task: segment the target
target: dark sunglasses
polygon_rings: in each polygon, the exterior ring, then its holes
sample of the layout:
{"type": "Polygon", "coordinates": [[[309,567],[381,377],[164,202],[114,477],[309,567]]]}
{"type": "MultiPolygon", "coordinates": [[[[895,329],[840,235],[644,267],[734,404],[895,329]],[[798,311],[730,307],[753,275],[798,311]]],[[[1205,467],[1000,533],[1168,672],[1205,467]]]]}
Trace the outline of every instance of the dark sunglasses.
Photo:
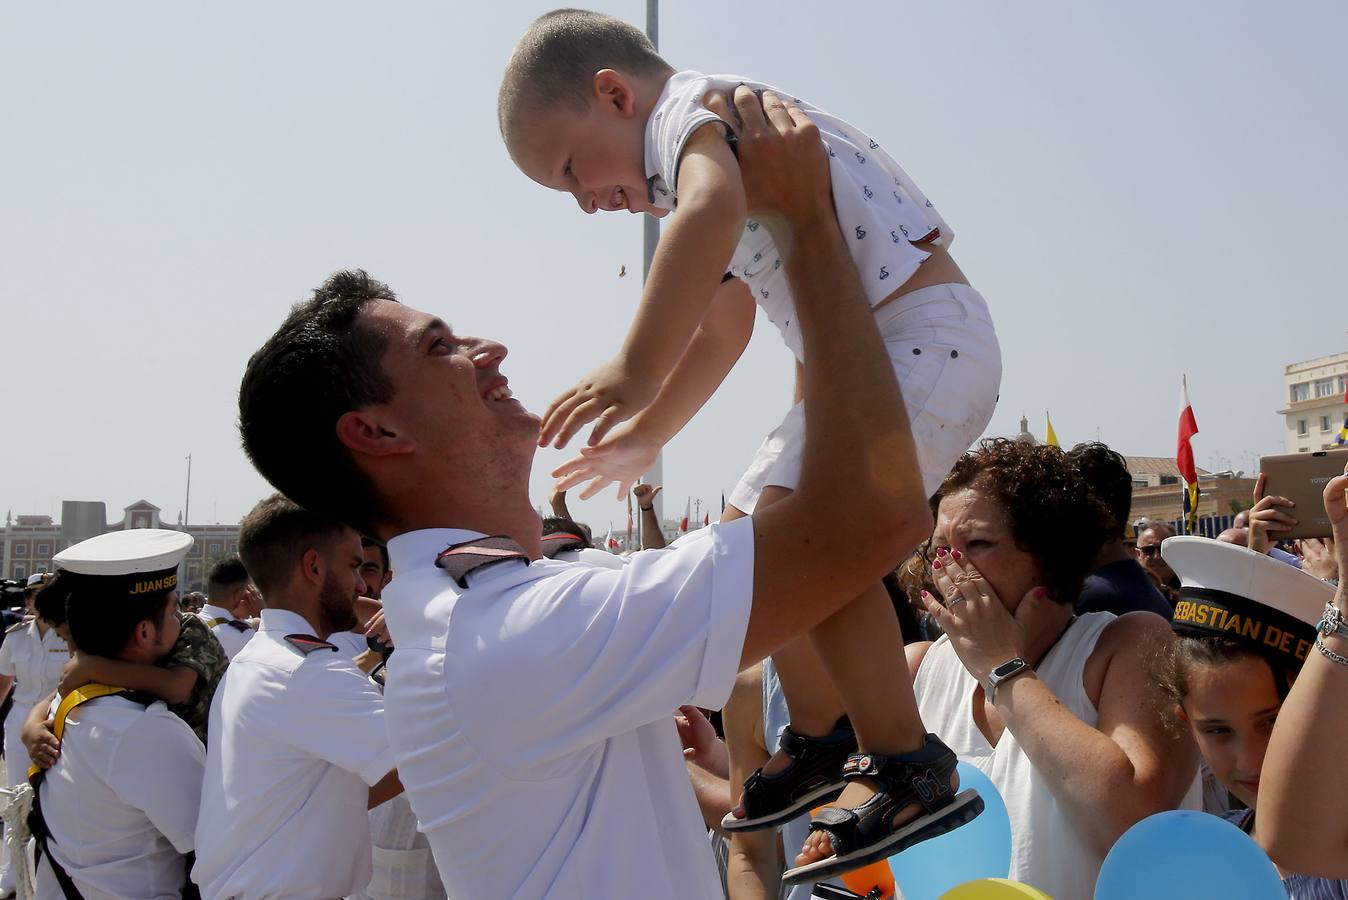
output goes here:
{"type": "Polygon", "coordinates": [[[1156,556],[1160,553],[1161,549],[1160,544],[1143,547],[1138,547],[1137,550],[1144,556],[1150,558],[1156,556]]]}

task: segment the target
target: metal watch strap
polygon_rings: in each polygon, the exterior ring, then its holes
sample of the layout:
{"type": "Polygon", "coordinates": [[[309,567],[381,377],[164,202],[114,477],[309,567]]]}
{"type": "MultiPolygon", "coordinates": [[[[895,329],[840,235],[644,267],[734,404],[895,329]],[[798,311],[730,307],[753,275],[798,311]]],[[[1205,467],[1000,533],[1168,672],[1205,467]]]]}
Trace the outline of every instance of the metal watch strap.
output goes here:
{"type": "Polygon", "coordinates": [[[1333,601],[1326,602],[1321,621],[1317,624],[1316,629],[1321,637],[1339,636],[1348,637],[1348,620],[1333,601]]]}
{"type": "Polygon", "coordinates": [[[985,690],[988,703],[995,703],[995,697],[999,685],[1027,671],[1032,670],[1028,662],[1021,657],[1013,657],[1013,658],[994,668],[990,674],[985,690]],[[1007,674],[1001,676],[997,675],[997,671],[1015,663],[1020,665],[1007,674]]]}

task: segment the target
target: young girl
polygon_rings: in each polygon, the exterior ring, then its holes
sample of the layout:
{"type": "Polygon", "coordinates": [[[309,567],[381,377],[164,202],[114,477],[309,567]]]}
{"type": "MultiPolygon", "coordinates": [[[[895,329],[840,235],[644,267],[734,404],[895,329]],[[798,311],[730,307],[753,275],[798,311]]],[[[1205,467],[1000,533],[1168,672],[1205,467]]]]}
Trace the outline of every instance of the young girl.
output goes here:
{"type": "MultiPolygon", "coordinates": [[[[1208,767],[1224,787],[1248,808],[1232,810],[1224,816],[1259,842],[1257,815],[1261,769],[1271,733],[1280,708],[1315,638],[1315,623],[1333,592],[1332,586],[1283,563],[1245,548],[1196,537],[1175,537],[1164,542],[1161,555],[1180,577],[1179,600],[1172,625],[1177,635],[1160,666],[1161,683],[1175,703],[1178,723],[1190,731],[1208,767]]],[[[1348,882],[1279,870],[1291,900],[1348,900],[1348,882]]]]}

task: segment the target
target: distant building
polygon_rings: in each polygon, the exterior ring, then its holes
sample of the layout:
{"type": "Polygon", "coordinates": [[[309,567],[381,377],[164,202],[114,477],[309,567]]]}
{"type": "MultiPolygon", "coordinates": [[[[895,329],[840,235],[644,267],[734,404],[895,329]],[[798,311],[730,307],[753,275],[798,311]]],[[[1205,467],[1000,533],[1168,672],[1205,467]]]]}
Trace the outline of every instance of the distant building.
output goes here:
{"type": "Polygon", "coordinates": [[[21,581],[34,573],[54,571],[53,557],[68,546],[98,534],[134,528],[168,528],[185,532],[193,536],[194,542],[179,569],[180,590],[202,590],[208,567],[222,557],[237,552],[239,525],[163,525],[160,508],[144,499],[125,507],[120,521],[107,522],[104,502],[98,501],[63,501],[61,521],[58,525],[47,515],[25,515],[7,517],[3,531],[3,554],[0,558],[0,576],[21,581]]]}
{"type": "Polygon", "coordinates": [[[1336,436],[1343,425],[1346,411],[1345,394],[1348,390],[1348,352],[1291,364],[1285,367],[1285,385],[1287,406],[1277,412],[1285,417],[1286,452],[1310,452],[1334,447],[1336,436]]]}

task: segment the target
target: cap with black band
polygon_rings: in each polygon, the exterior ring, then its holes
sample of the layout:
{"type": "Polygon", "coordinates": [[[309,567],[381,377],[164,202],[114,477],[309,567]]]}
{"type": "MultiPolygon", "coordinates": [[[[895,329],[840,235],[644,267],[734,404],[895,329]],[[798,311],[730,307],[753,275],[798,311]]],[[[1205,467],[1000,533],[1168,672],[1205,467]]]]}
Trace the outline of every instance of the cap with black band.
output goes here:
{"type": "Polygon", "coordinates": [[[1290,565],[1243,547],[1196,536],[1179,536],[1166,539],[1161,546],[1162,556],[1181,580],[1171,626],[1177,634],[1199,637],[1219,637],[1234,641],[1296,669],[1301,667],[1316,638],[1316,626],[1325,604],[1335,593],[1332,586],[1290,565]]]}
{"type": "Polygon", "coordinates": [[[53,561],[58,569],[59,590],[74,595],[84,588],[96,590],[105,599],[132,598],[174,590],[178,587],[177,567],[193,543],[191,535],[165,529],[131,529],[103,534],[75,544],[55,556],[53,561]]]}

